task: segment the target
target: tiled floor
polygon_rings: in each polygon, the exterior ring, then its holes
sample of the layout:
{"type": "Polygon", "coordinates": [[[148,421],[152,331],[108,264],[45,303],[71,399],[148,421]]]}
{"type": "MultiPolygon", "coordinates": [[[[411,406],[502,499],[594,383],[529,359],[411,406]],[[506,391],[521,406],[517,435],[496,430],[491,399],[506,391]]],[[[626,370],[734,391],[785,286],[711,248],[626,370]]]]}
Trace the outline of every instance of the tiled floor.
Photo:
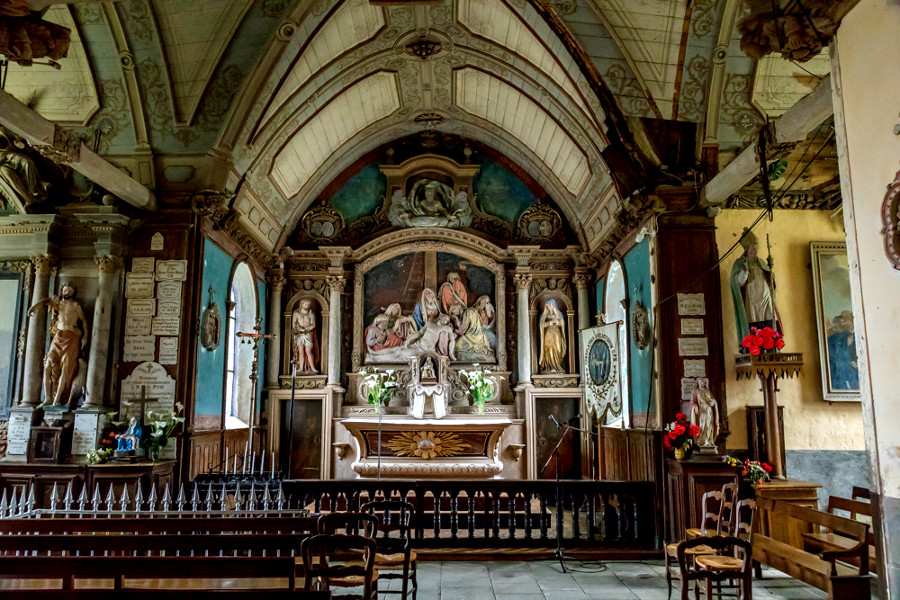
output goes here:
{"type": "MultiPolygon", "coordinates": [[[[636,562],[607,562],[605,571],[598,573],[596,565],[581,565],[573,560],[570,564],[571,573],[562,573],[558,563],[546,561],[536,562],[421,562],[419,566],[419,585],[418,600],[627,600],[664,600],[667,596],[664,566],[661,561],[636,562]]],[[[762,581],[754,580],[753,598],[761,600],[795,600],[827,597],[824,593],[774,571],[766,570],[762,581]]],[[[678,600],[680,591],[679,582],[675,581],[672,598],[678,600]]],[[[389,589],[399,589],[398,582],[391,582],[389,589]]],[[[398,597],[383,594],[382,598],[398,597]]]]}

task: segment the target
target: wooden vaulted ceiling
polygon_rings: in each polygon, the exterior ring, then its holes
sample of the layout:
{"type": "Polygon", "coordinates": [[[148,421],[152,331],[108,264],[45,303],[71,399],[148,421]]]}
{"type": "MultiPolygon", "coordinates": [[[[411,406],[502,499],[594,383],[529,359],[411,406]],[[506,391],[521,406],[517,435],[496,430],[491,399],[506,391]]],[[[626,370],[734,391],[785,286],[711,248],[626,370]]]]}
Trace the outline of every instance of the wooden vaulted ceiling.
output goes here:
{"type": "Polygon", "coordinates": [[[751,60],[740,51],[734,25],[744,10],[741,0],[450,0],[440,3],[382,6],[358,0],[124,0],[118,2],[53,4],[43,17],[73,29],[72,46],[59,72],[45,67],[10,68],[6,90],[51,120],[69,125],[88,139],[101,132],[99,152],[126,166],[130,157],[152,155],[152,172],[134,174],[155,187],[224,187],[237,193],[234,206],[264,247],[277,249],[324,187],[363,154],[392,140],[430,128],[476,140],[503,154],[530,173],[556,201],[586,247],[597,247],[609,232],[629,190],[620,176],[607,167],[610,152],[620,150],[625,160],[635,160],[626,123],[631,116],[696,122],[702,141],[716,145],[725,161],[746,146],[766,115],[777,116],[813,88],[828,69],[827,59],[806,63],[803,71],[779,59],[751,60]]]}

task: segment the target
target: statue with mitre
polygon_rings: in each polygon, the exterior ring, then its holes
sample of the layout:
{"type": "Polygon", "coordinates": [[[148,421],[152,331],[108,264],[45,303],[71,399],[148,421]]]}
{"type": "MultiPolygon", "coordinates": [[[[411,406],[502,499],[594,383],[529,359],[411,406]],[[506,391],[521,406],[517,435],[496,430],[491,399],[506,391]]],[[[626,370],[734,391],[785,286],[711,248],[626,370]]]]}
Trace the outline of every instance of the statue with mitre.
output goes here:
{"type": "Polygon", "coordinates": [[[758,255],[758,238],[753,232],[745,228],[739,244],[745,249],[743,255],[736,260],[731,271],[731,288],[735,314],[738,348],[741,349],[741,343],[753,327],[760,329],[770,327],[776,331],[781,332],[775,301],[775,285],[771,252],[767,261],[763,261],[758,255]]]}

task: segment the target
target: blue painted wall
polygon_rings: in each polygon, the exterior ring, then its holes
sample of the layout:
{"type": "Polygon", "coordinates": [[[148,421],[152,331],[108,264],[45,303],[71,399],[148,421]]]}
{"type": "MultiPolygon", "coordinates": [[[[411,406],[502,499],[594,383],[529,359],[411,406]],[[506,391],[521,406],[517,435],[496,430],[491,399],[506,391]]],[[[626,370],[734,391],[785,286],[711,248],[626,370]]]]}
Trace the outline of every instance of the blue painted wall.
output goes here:
{"type": "MultiPolygon", "coordinates": [[[[595,290],[596,292],[596,306],[595,315],[600,314],[604,312],[605,279],[606,277],[600,277],[597,282],[595,290]]],[[[593,318],[594,325],[598,325],[596,317],[593,318]]]]}
{"type": "MultiPolygon", "coordinates": [[[[647,308],[652,327],[651,283],[650,278],[650,254],[649,239],[645,239],[625,255],[622,261],[625,271],[628,288],[629,306],[629,319],[631,316],[631,308],[638,299],[647,308]]],[[[629,335],[631,361],[629,372],[633,413],[642,413],[649,412],[655,404],[655,399],[651,398],[652,390],[652,344],[640,351],[635,344],[633,335],[629,335]]]]}
{"type": "MultiPolygon", "coordinates": [[[[278,343],[278,340],[271,340],[260,346],[258,365],[257,394],[257,406],[261,406],[261,401],[265,381],[267,348],[268,344],[278,343]]],[[[260,333],[274,333],[267,330],[266,287],[265,282],[257,280],[258,296],[258,315],[262,317],[260,333]]]]}
{"type": "Polygon", "coordinates": [[[365,167],[352,177],[332,196],[330,201],[333,208],[340,213],[348,225],[359,218],[373,214],[382,204],[382,198],[386,193],[387,182],[385,177],[379,169],[379,163],[374,163],[365,167]]]}
{"type": "Polygon", "coordinates": [[[202,277],[202,303],[196,318],[200,317],[209,300],[208,290],[211,285],[215,291],[214,299],[217,304],[222,321],[222,342],[215,351],[208,351],[199,345],[197,367],[195,415],[220,415],[222,411],[223,387],[223,374],[225,370],[226,348],[224,341],[227,320],[226,303],[228,296],[228,281],[234,259],[209,240],[205,240],[204,245],[202,277]]]}
{"type": "Polygon", "coordinates": [[[481,165],[481,169],[473,180],[473,188],[477,196],[477,201],[482,210],[509,222],[515,224],[525,209],[537,202],[537,199],[528,187],[512,173],[497,163],[485,160],[481,165]]]}

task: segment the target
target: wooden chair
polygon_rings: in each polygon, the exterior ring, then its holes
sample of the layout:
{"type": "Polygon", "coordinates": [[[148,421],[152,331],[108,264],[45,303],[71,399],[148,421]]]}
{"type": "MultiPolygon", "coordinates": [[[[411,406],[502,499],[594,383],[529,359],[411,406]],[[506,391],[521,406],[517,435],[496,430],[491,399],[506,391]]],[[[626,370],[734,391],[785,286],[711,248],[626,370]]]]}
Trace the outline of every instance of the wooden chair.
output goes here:
{"type": "Polygon", "coordinates": [[[352,594],[332,595],[332,600],[373,600],[377,598],[377,588],[378,574],[374,567],[376,544],[374,540],[360,535],[330,534],[321,534],[305,539],[301,545],[301,549],[305,575],[304,590],[342,588],[362,588],[362,594],[352,594]],[[349,557],[351,560],[343,560],[339,565],[336,557],[349,557]]]}
{"type": "Polygon", "coordinates": [[[756,512],[756,501],[752,499],[744,499],[738,501],[734,512],[733,526],[731,530],[731,535],[746,540],[750,539],[756,512]]]}
{"type": "MultiPolygon", "coordinates": [[[[712,598],[713,584],[720,586],[723,581],[737,581],[740,592],[740,600],[752,600],[752,589],[751,566],[752,552],[750,542],[733,536],[714,536],[697,538],[680,543],[677,552],[682,587],[681,600],[689,600],[690,581],[696,581],[705,587],[708,599],[712,598]],[[707,545],[714,553],[691,557],[690,550],[707,545]]],[[[695,598],[699,598],[699,585],[695,585],[695,598]]]]}
{"type": "Polygon", "coordinates": [[[317,522],[317,533],[322,534],[330,534],[343,533],[349,535],[359,535],[374,540],[379,527],[379,521],[377,517],[364,512],[334,512],[320,516],[317,522]]]}
{"type": "MultiPolygon", "coordinates": [[[[722,527],[721,514],[723,505],[724,495],[723,491],[711,491],[703,494],[701,501],[701,509],[702,519],[700,528],[687,528],[686,533],[687,539],[693,539],[722,534],[722,527]]],[[[668,594],[667,598],[671,596],[673,575],[673,571],[678,572],[677,553],[679,543],[675,542],[666,545],[666,579],[668,594]]],[[[699,545],[690,549],[689,556],[696,556],[702,554],[715,553],[710,547],[699,545]]]]}
{"type": "Polygon", "coordinates": [[[411,526],[416,509],[411,503],[402,501],[373,501],[362,505],[361,510],[378,516],[379,521],[378,534],[376,541],[378,550],[375,561],[375,568],[379,571],[381,579],[402,579],[402,590],[383,591],[380,593],[399,593],[403,600],[412,592],[413,600],[417,599],[417,554],[411,547],[411,526]]]}

